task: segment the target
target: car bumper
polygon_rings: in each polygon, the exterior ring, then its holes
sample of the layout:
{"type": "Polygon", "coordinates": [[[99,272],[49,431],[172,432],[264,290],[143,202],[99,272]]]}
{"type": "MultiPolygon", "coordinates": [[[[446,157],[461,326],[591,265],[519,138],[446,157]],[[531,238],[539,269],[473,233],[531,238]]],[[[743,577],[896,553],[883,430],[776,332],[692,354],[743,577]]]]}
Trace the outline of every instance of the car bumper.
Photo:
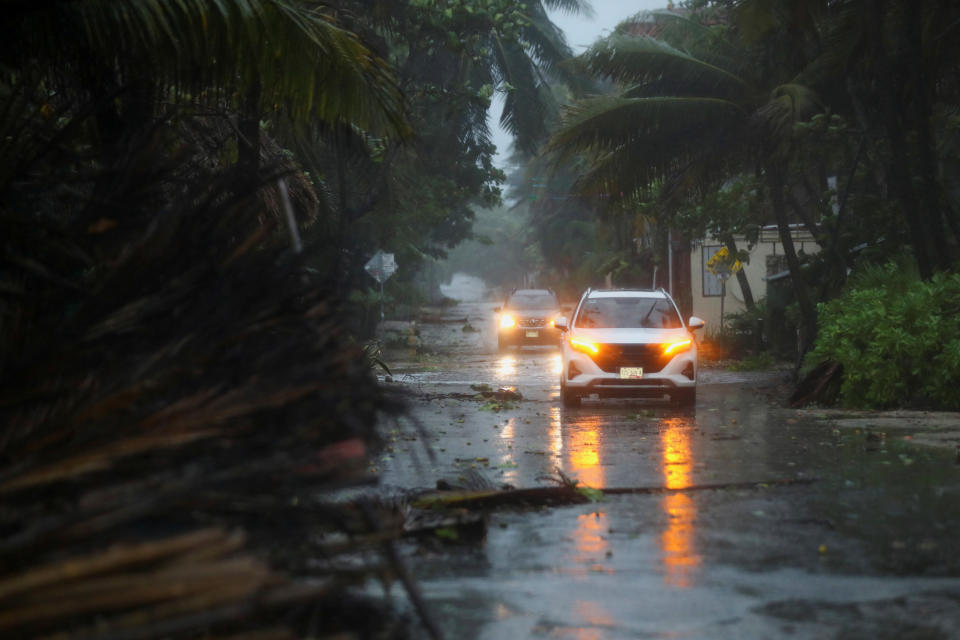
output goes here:
{"type": "Polygon", "coordinates": [[[645,374],[640,378],[621,378],[619,374],[602,371],[589,357],[564,347],[564,355],[563,386],[568,390],[580,392],[585,395],[594,394],[610,397],[658,397],[685,389],[692,389],[696,387],[697,362],[695,354],[682,354],[677,356],[658,372],[645,374]],[[571,362],[577,372],[573,377],[569,376],[571,362]],[[692,371],[692,378],[684,373],[692,371]]]}
{"type": "Polygon", "coordinates": [[[559,343],[561,336],[561,332],[557,329],[550,327],[544,328],[518,328],[507,330],[499,330],[500,340],[513,344],[545,345],[546,344],[555,345],[559,343]]]}

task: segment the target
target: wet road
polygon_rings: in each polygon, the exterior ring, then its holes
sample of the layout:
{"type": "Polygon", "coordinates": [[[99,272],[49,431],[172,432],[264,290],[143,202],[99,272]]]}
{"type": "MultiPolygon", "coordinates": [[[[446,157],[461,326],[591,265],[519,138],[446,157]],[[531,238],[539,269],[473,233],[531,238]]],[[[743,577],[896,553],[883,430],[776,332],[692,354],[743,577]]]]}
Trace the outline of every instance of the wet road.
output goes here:
{"type": "Polygon", "coordinates": [[[500,510],[491,514],[487,537],[481,545],[436,544],[409,548],[411,564],[447,638],[960,638],[960,469],[951,450],[916,447],[902,438],[844,429],[782,406],[775,392],[783,374],[702,370],[697,408],[682,411],[654,401],[586,401],[576,410],[560,406],[557,350],[546,347],[498,354],[491,303],[466,303],[446,312],[445,321],[421,326],[425,355],[393,354],[393,381],[413,393],[416,428],[400,425],[378,466],[384,489],[432,488],[439,479],[458,485],[482,477],[494,485],[547,486],[558,471],[593,488],[660,488],[666,491],[639,495],[612,495],[594,504],[530,510],[500,510]],[[501,406],[472,398],[475,384],[515,387],[524,399],[501,406]]]}

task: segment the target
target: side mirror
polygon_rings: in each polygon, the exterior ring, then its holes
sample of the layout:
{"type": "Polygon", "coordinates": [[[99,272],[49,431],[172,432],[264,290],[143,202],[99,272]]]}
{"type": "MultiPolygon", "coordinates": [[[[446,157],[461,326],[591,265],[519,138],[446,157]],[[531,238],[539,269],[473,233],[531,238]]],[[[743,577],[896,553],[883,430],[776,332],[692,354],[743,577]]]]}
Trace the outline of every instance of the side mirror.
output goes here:
{"type": "Polygon", "coordinates": [[[568,327],[567,318],[562,316],[555,320],[554,325],[557,329],[563,330],[565,331],[568,327]]]}
{"type": "Polygon", "coordinates": [[[688,329],[692,331],[693,330],[702,329],[705,325],[705,321],[700,318],[695,316],[691,316],[688,321],[688,329]]]}

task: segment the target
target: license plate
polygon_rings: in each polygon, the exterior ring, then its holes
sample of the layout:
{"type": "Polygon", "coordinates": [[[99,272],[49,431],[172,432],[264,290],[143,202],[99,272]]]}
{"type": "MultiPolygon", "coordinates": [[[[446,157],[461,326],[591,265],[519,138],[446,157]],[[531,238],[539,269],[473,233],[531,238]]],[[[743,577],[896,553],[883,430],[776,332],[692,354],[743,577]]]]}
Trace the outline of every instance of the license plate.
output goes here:
{"type": "Polygon", "coordinates": [[[539,332],[535,330],[527,330],[524,335],[528,338],[537,338],[539,334],[539,332]]]}
{"type": "Polygon", "coordinates": [[[620,378],[623,379],[641,378],[643,373],[642,367],[620,367],[620,378]]]}

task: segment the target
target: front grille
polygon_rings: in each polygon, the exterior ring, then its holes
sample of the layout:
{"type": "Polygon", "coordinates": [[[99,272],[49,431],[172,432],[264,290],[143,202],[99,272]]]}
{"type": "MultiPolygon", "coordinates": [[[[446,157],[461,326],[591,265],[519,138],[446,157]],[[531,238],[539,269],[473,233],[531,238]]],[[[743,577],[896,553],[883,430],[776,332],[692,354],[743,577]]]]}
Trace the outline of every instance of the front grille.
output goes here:
{"type": "Polygon", "coordinates": [[[524,328],[546,328],[546,323],[545,319],[541,318],[520,318],[517,323],[519,327],[524,328]]]}
{"type": "Polygon", "coordinates": [[[600,353],[590,357],[603,371],[610,373],[619,373],[621,367],[642,367],[645,373],[655,373],[661,371],[671,358],[662,354],[663,350],[662,344],[603,344],[600,349],[600,353]]]}

